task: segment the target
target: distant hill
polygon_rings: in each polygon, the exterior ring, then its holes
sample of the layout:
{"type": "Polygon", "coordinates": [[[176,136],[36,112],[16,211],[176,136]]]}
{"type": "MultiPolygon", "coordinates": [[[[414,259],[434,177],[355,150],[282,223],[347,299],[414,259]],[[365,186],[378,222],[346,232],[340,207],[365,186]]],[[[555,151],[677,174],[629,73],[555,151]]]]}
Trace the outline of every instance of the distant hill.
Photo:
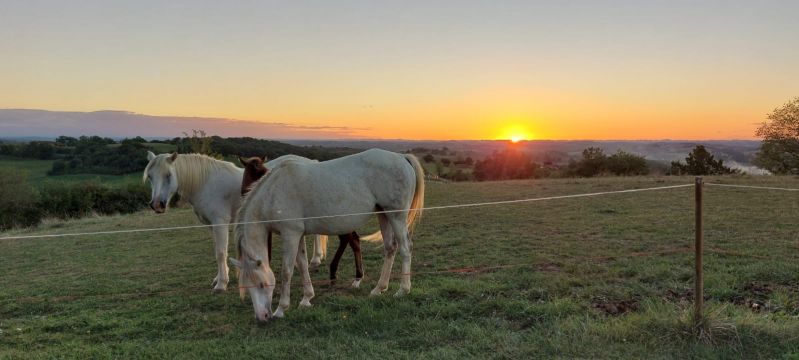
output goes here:
{"type": "MultiPolygon", "coordinates": [[[[563,160],[573,157],[579,156],[582,150],[589,147],[597,147],[602,149],[607,153],[614,153],[620,149],[643,156],[650,160],[665,162],[683,160],[696,145],[703,145],[716,156],[731,164],[747,167],[751,165],[752,160],[760,145],[760,141],[744,140],[673,140],[639,141],[545,140],[525,141],[512,145],[540,158],[546,155],[563,160]]],[[[463,153],[482,157],[509,146],[508,141],[493,141],[489,140],[481,141],[472,140],[466,141],[409,141],[395,140],[389,141],[325,140],[291,140],[286,142],[291,144],[308,146],[343,147],[366,149],[375,147],[393,151],[403,151],[415,148],[425,148],[436,149],[444,147],[463,153]]]]}

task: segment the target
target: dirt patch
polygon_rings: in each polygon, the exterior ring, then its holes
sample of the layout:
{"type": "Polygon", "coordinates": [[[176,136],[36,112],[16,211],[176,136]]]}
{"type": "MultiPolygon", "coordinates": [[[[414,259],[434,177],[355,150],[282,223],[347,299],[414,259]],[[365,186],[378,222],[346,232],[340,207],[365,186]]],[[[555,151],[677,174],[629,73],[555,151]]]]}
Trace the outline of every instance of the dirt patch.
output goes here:
{"type": "Polygon", "coordinates": [[[544,263],[537,264],[535,268],[539,271],[550,272],[561,272],[561,267],[553,263],[548,262],[544,262],[544,263]]]}
{"type": "Polygon", "coordinates": [[[621,301],[593,302],[591,307],[601,311],[608,315],[616,316],[624,314],[629,312],[638,310],[640,303],[636,300],[625,300],[621,301]]]}
{"type": "Polygon", "coordinates": [[[732,298],[732,302],[737,305],[741,305],[745,306],[751,310],[757,312],[774,310],[769,306],[768,299],[777,287],[775,284],[753,282],[744,285],[742,289],[736,296],[732,298]]]}
{"type": "Polygon", "coordinates": [[[693,289],[668,289],[664,295],[663,294],[663,299],[671,302],[688,303],[692,302],[694,298],[694,294],[693,289]]]}

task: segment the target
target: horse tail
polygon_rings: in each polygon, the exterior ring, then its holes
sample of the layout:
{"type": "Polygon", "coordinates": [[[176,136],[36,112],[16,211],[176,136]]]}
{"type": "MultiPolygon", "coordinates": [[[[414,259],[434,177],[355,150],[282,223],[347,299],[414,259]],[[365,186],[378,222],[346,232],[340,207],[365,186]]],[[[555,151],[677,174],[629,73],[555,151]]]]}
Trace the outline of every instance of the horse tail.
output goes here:
{"type": "Polygon", "coordinates": [[[422,208],[424,207],[425,187],[425,179],[424,170],[421,164],[415,155],[411,154],[405,154],[404,156],[406,159],[412,166],[415,172],[416,182],[415,192],[411,204],[407,222],[409,237],[413,231],[416,224],[421,218],[422,214],[422,208]]]}
{"type": "Polygon", "coordinates": [[[321,252],[321,256],[322,258],[326,258],[327,251],[328,235],[317,235],[317,236],[319,240],[319,244],[321,252]]]}
{"type": "Polygon", "coordinates": [[[374,233],[373,233],[369,235],[359,237],[361,241],[374,242],[382,241],[382,234],[380,230],[379,230],[374,233]]]}

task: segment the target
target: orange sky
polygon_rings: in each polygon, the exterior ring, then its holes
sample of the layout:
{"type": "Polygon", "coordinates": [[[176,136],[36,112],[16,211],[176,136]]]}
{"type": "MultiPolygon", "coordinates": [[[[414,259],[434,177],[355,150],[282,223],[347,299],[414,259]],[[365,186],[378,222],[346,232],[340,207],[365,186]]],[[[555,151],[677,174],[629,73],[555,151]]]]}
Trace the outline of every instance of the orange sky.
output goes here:
{"type": "Polygon", "coordinates": [[[799,11],[798,2],[655,3],[622,1],[585,2],[561,6],[552,3],[459,1],[422,5],[346,1],[311,5],[254,3],[232,5],[202,0],[191,5],[144,1],[114,3],[42,1],[13,3],[0,12],[0,20],[9,30],[0,34],[0,46],[4,51],[0,73],[0,107],[74,111],[123,110],[152,115],[220,117],[298,125],[352,128],[346,136],[394,139],[504,139],[516,134],[535,139],[750,139],[767,113],[799,94],[798,47],[792,46],[799,28],[792,15],[799,11]]]}

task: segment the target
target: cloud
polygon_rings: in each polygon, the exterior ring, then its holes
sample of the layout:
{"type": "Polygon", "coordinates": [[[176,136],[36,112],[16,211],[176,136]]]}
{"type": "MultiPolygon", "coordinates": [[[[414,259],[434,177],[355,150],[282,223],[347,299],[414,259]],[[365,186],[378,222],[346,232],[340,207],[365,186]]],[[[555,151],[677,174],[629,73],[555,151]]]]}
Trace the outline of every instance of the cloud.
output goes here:
{"type": "Polygon", "coordinates": [[[146,137],[172,137],[181,136],[183,132],[189,132],[193,129],[201,129],[210,134],[226,137],[245,136],[276,139],[347,139],[360,138],[359,133],[370,129],[339,126],[308,126],[274,122],[263,122],[221,118],[144,115],[126,111],[106,110],[90,112],[75,112],[22,109],[0,109],[0,136],[6,137],[23,136],[60,136],[97,135],[115,137],[141,136],[146,137]]]}

